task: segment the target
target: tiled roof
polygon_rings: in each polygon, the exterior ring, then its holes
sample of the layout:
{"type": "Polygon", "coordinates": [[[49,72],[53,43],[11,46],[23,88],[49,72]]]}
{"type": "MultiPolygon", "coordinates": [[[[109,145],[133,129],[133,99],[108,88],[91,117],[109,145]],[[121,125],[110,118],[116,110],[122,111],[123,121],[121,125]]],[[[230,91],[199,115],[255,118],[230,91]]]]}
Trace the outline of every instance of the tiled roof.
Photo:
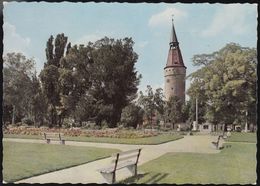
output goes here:
{"type": "Polygon", "coordinates": [[[168,55],[166,67],[164,68],[171,67],[184,67],[186,68],[184,64],[180,48],[179,47],[179,42],[178,42],[174,26],[173,22],[172,24],[172,28],[171,32],[170,43],[169,42],[170,47],[168,55]]]}

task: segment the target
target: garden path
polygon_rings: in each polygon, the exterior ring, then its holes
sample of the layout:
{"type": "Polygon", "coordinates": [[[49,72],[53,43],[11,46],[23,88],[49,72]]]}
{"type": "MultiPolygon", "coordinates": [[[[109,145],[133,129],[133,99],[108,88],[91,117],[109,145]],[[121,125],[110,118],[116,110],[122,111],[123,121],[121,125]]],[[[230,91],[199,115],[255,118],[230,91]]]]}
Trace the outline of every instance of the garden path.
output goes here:
{"type": "MultiPolygon", "coordinates": [[[[139,164],[140,165],[147,162],[157,158],[166,153],[171,152],[209,153],[217,153],[220,151],[215,149],[211,142],[217,140],[217,136],[203,135],[193,136],[185,136],[181,139],[157,145],[136,145],[116,144],[100,143],[84,142],[66,141],[66,145],[83,146],[119,149],[123,151],[139,148],[142,148],[139,164]]],[[[52,172],[18,181],[15,183],[106,183],[106,182],[101,175],[97,170],[105,167],[110,164],[111,159],[109,158],[99,160],[95,161],[74,167],[52,172]]],[[[28,142],[26,143],[46,143],[42,140],[26,139],[3,138],[3,141],[28,142]]],[[[126,169],[122,169],[117,172],[117,181],[125,178],[130,176],[130,172],[126,169]]]]}

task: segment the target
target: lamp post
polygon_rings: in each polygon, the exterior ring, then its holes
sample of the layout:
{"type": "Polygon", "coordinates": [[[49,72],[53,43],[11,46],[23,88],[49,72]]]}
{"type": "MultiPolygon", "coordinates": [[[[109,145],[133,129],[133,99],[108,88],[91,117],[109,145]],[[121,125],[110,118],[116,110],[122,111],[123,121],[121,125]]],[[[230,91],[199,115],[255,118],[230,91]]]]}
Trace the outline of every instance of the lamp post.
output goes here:
{"type": "Polygon", "coordinates": [[[198,124],[198,99],[196,97],[196,127],[198,124]]]}
{"type": "Polygon", "coordinates": [[[248,122],[247,121],[248,111],[246,111],[246,121],[245,128],[245,132],[248,132],[248,122]]]}

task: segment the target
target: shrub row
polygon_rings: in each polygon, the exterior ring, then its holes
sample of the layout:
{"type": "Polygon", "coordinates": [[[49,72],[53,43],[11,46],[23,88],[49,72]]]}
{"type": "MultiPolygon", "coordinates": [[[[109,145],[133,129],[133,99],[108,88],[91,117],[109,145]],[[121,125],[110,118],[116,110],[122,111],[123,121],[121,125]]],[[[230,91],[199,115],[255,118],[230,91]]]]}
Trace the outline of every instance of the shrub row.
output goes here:
{"type": "Polygon", "coordinates": [[[40,127],[42,128],[25,127],[21,126],[23,127],[9,127],[3,130],[4,134],[23,135],[41,135],[45,132],[51,132],[62,133],[66,136],[77,137],[77,136],[90,137],[101,137],[122,138],[136,138],[149,137],[158,135],[158,132],[154,131],[148,131],[148,132],[132,130],[127,130],[115,128],[115,129],[94,130],[87,130],[78,128],[62,129],[54,128],[40,127]]]}

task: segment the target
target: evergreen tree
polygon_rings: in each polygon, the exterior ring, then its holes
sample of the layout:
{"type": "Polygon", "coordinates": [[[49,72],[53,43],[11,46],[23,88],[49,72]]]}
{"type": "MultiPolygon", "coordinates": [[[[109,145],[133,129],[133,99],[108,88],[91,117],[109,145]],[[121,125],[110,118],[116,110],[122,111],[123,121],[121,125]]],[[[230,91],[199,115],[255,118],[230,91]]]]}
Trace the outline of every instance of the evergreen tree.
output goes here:
{"type": "Polygon", "coordinates": [[[49,40],[47,41],[46,48],[46,55],[47,61],[44,65],[44,69],[41,71],[40,76],[41,84],[42,82],[43,91],[46,96],[48,103],[48,112],[50,116],[50,127],[57,125],[57,109],[60,105],[60,94],[59,79],[60,75],[59,73],[60,61],[64,54],[65,49],[67,41],[67,37],[64,36],[64,34],[58,34],[55,39],[55,43],[53,45],[53,36],[50,36],[49,40]]]}

